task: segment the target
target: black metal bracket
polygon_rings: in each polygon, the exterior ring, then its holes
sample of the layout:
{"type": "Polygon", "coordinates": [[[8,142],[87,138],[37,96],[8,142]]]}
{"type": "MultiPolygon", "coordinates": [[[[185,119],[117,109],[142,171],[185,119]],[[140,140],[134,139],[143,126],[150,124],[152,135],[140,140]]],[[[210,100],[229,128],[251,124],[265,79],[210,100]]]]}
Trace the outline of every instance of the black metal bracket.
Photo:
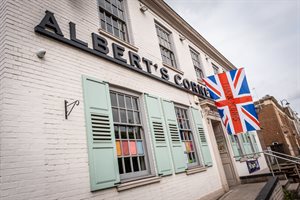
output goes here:
{"type": "Polygon", "coordinates": [[[79,100],[77,100],[73,102],[68,104],[68,101],[66,100],[64,101],[65,107],[65,119],[68,119],[68,117],[72,111],[76,104],[77,107],[79,104],[79,100]],[[70,110],[68,110],[69,105],[70,106],[72,106],[70,110]]]}

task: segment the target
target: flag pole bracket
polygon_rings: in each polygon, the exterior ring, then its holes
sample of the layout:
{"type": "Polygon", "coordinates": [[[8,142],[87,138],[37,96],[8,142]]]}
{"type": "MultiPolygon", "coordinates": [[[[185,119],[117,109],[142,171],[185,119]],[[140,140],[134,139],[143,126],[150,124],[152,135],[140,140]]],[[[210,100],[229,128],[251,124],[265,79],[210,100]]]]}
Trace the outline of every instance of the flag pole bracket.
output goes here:
{"type": "Polygon", "coordinates": [[[68,119],[68,117],[72,111],[76,104],[77,107],[79,104],[79,100],[73,101],[75,102],[70,103],[66,100],[64,100],[65,112],[65,119],[68,119]],[[69,111],[68,108],[68,107],[70,107],[69,111]]]}

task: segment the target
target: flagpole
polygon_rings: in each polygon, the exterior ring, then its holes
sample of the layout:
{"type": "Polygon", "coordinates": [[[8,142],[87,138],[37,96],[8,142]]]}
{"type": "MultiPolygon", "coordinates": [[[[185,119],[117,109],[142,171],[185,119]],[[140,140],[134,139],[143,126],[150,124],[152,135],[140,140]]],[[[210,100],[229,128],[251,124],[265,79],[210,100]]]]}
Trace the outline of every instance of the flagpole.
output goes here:
{"type": "Polygon", "coordinates": [[[258,104],[261,111],[262,109],[262,107],[260,103],[260,99],[257,92],[255,86],[254,88],[253,86],[252,91],[254,91],[255,95],[258,99],[258,104]]]}

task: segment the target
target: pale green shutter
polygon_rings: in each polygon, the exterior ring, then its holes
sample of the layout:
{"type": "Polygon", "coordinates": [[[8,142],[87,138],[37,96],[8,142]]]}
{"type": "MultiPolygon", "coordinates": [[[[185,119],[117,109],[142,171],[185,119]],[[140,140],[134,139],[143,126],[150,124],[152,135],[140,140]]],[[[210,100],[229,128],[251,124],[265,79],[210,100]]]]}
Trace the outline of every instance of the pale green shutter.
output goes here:
{"type": "Polygon", "coordinates": [[[195,108],[191,107],[192,114],[195,127],[196,131],[197,131],[196,135],[198,135],[198,138],[200,142],[200,145],[204,162],[205,165],[208,166],[212,166],[212,160],[209,148],[207,141],[206,136],[204,132],[202,121],[202,117],[199,110],[195,108]]]}
{"type": "Polygon", "coordinates": [[[109,90],[108,84],[104,82],[92,79],[87,77],[83,77],[84,99],[85,114],[87,131],[88,146],[89,164],[91,188],[92,191],[111,187],[115,186],[115,183],[119,182],[120,180],[118,169],[116,150],[115,143],[115,138],[113,132],[113,124],[110,99],[109,90]]]}
{"type": "Polygon", "coordinates": [[[151,132],[154,149],[156,159],[156,163],[159,176],[160,175],[167,175],[172,174],[171,156],[170,155],[169,146],[166,133],[166,129],[164,121],[164,119],[161,107],[160,99],[157,97],[152,96],[147,94],[145,94],[145,99],[148,116],[149,125],[151,132]]]}
{"type": "Polygon", "coordinates": [[[162,104],[167,131],[169,138],[171,149],[173,161],[173,164],[175,169],[175,173],[184,172],[187,168],[186,162],[185,160],[184,153],[183,144],[181,140],[179,131],[177,121],[175,110],[173,102],[165,100],[161,100],[162,104]]]}

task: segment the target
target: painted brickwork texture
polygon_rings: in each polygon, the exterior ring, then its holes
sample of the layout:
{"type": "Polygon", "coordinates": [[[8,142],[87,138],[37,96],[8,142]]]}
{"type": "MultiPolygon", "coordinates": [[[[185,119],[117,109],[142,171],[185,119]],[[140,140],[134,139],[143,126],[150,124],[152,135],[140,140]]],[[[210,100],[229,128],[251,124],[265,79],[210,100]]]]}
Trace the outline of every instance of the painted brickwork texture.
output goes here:
{"type": "MultiPolygon", "coordinates": [[[[34,28],[44,16],[46,10],[53,12],[65,36],[69,37],[68,24],[70,20],[77,24],[77,37],[91,44],[90,34],[97,31],[99,27],[97,1],[81,1],[31,1],[11,0],[0,4],[1,22],[4,18],[5,24],[0,26],[1,34],[0,38],[1,44],[0,98],[1,112],[1,162],[0,166],[1,174],[1,189],[0,200],[37,199],[173,199],[198,199],[214,191],[219,191],[222,187],[216,165],[204,172],[192,175],[180,174],[162,178],[160,183],[120,192],[114,188],[92,193],[90,192],[86,133],[84,117],[81,76],[86,75],[118,85],[125,86],[133,90],[145,92],[188,105],[193,97],[166,85],[123,68],[114,65],[104,60],[45,37],[34,33],[34,28]],[[64,101],[80,100],[80,105],[75,108],[68,121],[64,119],[64,101]],[[35,54],[39,48],[44,48],[47,52],[44,60],[40,60],[35,54]],[[5,30],[6,35],[2,34],[5,30]]],[[[156,60],[159,53],[158,45],[144,45],[141,41],[137,43],[144,55],[156,60]]],[[[137,20],[132,24],[137,23],[141,14],[138,1],[128,1],[130,9],[134,10],[129,17],[129,21],[137,20]]],[[[155,33],[155,29],[151,25],[151,31],[147,31],[148,23],[141,23],[137,33],[133,31],[133,35],[155,33]]],[[[151,40],[144,40],[146,44],[151,40]]],[[[157,35],[149,35],[150,38],[157,35]]],[[[141,35],[142,39],[147,36],[141,35]]],[[[137,42],[139,37],[135,36],[137,42]]]]}

